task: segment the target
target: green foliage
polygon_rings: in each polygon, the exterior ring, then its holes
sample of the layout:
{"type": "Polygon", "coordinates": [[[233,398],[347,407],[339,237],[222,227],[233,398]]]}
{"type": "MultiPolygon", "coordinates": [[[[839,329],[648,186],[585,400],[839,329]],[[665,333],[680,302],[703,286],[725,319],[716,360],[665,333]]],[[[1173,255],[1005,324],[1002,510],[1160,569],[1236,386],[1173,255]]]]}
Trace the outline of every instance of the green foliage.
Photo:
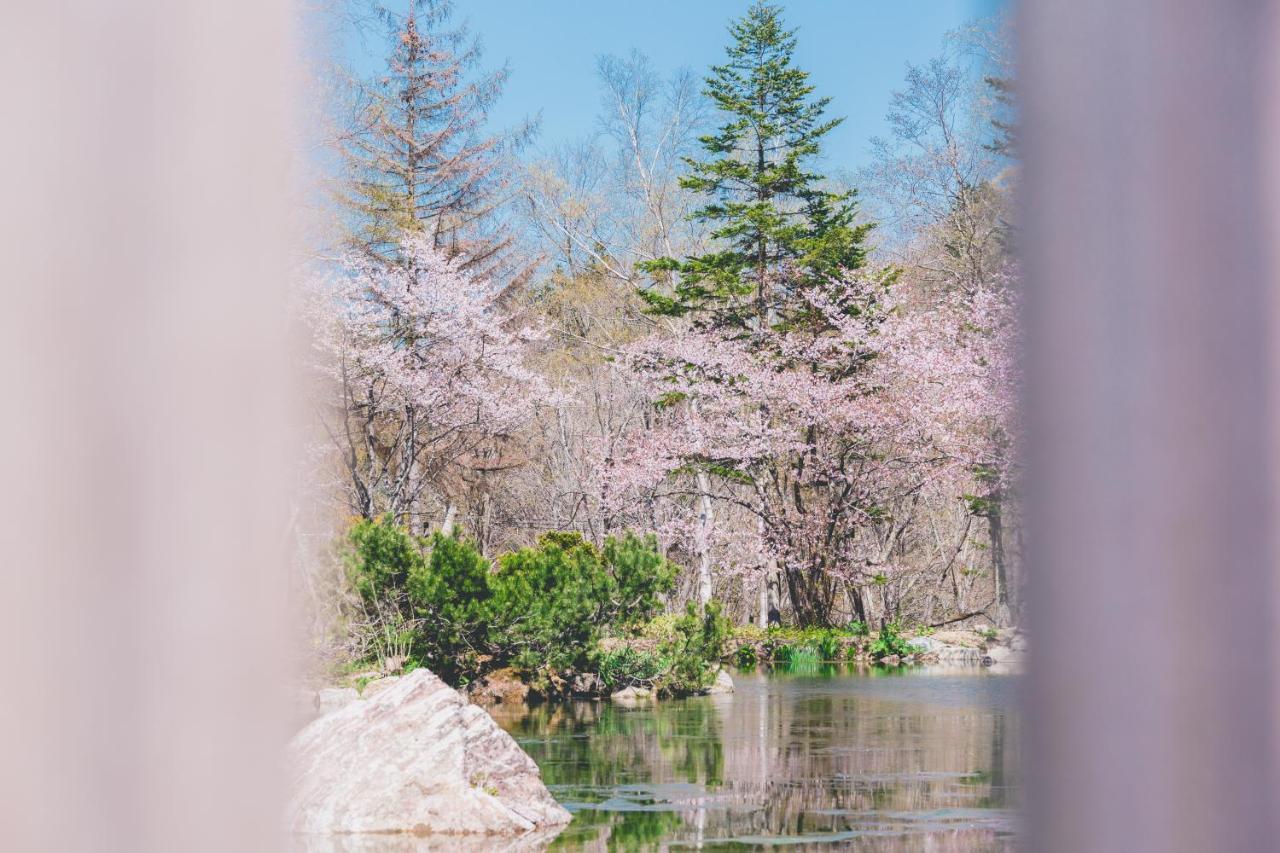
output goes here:
{"type": "Polygon", "coordinates": [[[577,533],[548,533],[540,537],[536,545],[503,555],[499,560],[499,569],[490,579],[495,601],[495,615],[502,621],[491,628],[495,644],[509,652],[512,664],[518,669],[531,672],[546,668],[557,671],[585,666],[587,656],[598,641],[602,612],[611,592],[610,580],[602,565],[598,551],[577,533]]]}
{"type": "Polygon", "coordinates": [[[628,531],[622,538],[607,537],[602,550],[605,569],[615,586],[605,607],[604,618],[611,625],[632,626],[650,619],[661,607],[660,596],[674,589],[677,567],[662,557],[655,537],[651,534],[641,539],[628,531]]]}
{"type": "Polygon", "coordinates": [[[846,632],[857,637],[864,637],[869,636],[870,630],[868,625],[863,621],[854,619],[850,621],[845,627],[846,632]]]}
{"type": "Polygon", "coordinates": [[[839,659],[841,646],[842,645],[838,636],[835,632],[827,630],[823,632],[818,641],[817,647],[821,660],[826,661],[834,661],[839,659]]]}
{"type": "Polygon", "coordinates": [[[809,311],[798,290],[826,287],[845,270],[862,267],[865,257],[864,241],[871,225],[854,223],[853,193],[834,193],[822,187],[823,179],[806,165],[821,156],[822,139],[843,120],[823,117],[830,98],[813,98],[807,72],[792,66],[796,43],[794,32],[785,29],[779,7],[757,1],[733,26],[725,64],[713,67],[704,92],[726,120],[716,133],[700,138],[709,159],[687,161],[692,171],[680,180],[683,188],[705,195],[708,201],[693,217],[711,224],[716,251],[682,260],[663,257],[640,265],[654,280],[674,283],[669,291],[641,291],[651,312],[667,315],[697,314],[706,325],[746,329],[770,315],[781,325],[794,325],[809,311]],[[771,271],[785,265],[796,277],[783,288],[770,281],[771,271]]]}
{"type": "Polygon", "coordinates": [[[501,556],[495,571],[473,543],[461,535],[414,537],[388,519],[358,521],[349,532],[348,577],[378,628],[370,643],[382,657],[396,657],[407,669],[425,665],[454,685],[466,684],[488,669],[513,665],[545,690],[564,689],[565,679],[575,672],[597,671],[610,690],[639,683],[672,693],[692,692],[708,685],[723,654],[730,626],[715,604],[702,611],[654,619],[664,595],[674,587],[676,567],[661,556],[654,537],[612,536],[598,549],[577,533],[553,532],[542,535],[535,545],[501,556]],[[653,653],[624,648],[601,654],[597,651],[602,633],[631,630],[650,619],[644,630],[660,640],[653,653]]]}
{"type": "Polygon", "coordinates": [[[675,623],[675,636],[660,645],[659,652],[667,661],[667,670],[659,686],[664,692],[681,694],[697,692],[710,686],[714,680],[731,630],[729,620],[722,615],[720,603],[712,600],[700,611],[694,603],[688,603],[686,614],[675,623]]]}
{"type": "Polygon", "coordinates": [[[348,541],[351,547],[345,558],[347,575],[355,590],[366,604],[373,604],[381,597],[397,593],[403,589],[411,573],[424,564],[423,543],[393,523],[389,516],[375,520],[359,519],[348,531],[348,541]]]}
{"type": "Polygon", "coordinates": [[[577,533],[545,533],[535,546],[501,556],[498,571],[489,578],[494,600],[494,622],[490,629],[491,643],[509,655],[511,664],[523,671],[586,669],[604,626],[623,626],[650,618],[659,606],[659,595],[670,590],[674,582],[675,568],[659,555],[654,538],[641,539],[629,534],[622,538],[609,537],[601,551],[577,533]]]}
{"type": "Polygon", "coordinates": [[[810,666],[822,663],[824,659],[821,653],[812,645],[793,645],[785,644],[778,647],[775,652],[775,663],[792,666],[810,666]]]}
{"type": "Polygon", "coordinates": [[[427,560],[410,572],[406,586],[410,602],[421,626],[414,650],[422,664],[449,681],[473,675],[478,667],[480,656],[489,651],[488,629],[493,614],[489,564],[472,542],[459,536],[435,533],[429,540],[431,550],[427,560]]]}
{"type": "Polygon", "coordinates": [[[901,635],[900,630],[896,623],[890,622],[885,624],[869,648],[872,658],[878,661],[890,656],[905,657],[915,651],[906,638],[901,635]]]}
{"type": "Polygon", "coordinates": [[[979,629],[976,632],[988,642],[996,640],[998,636],[998,632],[996,628],[987,627],[989,628],[979,629]]]}
{"type": "Polygon", "coordinates": [[[676,625],[682,617],[679,613],[664,613],[656,616],[640,627],[638,632],[641,637],[660,640],[670,640],[676,636],[676,625]]]}
{"type": "Polygon", "coordinates": [[[596,662],[599,674],[606,687],[611,691],[634,685],[648,687],[668,695],[684,695],[701,691],[713,683],[731,631],[730,622],[722,616],[719,602],[711,601],[703,611],[690,602],[685,614],[675,619],[661,618],[662,637],[655,651],[646,651],[624,646],[600,654],[596,662]]]}
{"type": "Polygon", "coordinates": [[[772,628],[762,633],[757,629],[738,629],[734,636],[742,642],[757,642],[765,659],[774,663],[793,663],[797,661],[829,662],[855,658],[860,648],[859,638],[867,636],[867,626],[858,621],[853,621],[841,628],[772,628]]]}
{"type": "Polygon", "coordinates": [[[740,668],[745,669],[754,667],[758,662],[758,655],[755,647],[751,645],[741,645],[735,653],[734,658],[735,665],[740,668]]]}
{"type": "Polygon", "coordinates": [[[638,685],[651,687],[662,674],[665,667],[662,657],[656,653],[639,650],[626,646],[600,654],[597,663],[597,672],[607,689],[611,692],[638,685]]]}

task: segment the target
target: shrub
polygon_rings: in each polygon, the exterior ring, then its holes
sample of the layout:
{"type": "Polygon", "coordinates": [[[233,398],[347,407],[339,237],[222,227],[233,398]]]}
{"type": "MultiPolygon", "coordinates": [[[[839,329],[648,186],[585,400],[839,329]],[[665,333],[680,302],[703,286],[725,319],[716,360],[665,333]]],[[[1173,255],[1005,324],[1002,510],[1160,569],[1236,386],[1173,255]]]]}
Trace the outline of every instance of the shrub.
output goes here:
{"type": "Polygon", "coordinates": [[[877,637],[872,643],[869,649],[872,657],[878,661],[889,656],[905,657],[915,651],[907,639],[900,634],[897,624],[893,622],[887,622],[882,628],[877,637]]]}
{"type": "Polygon", "coordinates": [[[639,684],[650,688],[663,672],[666,664],[659,655],[651,652],[642,651],[625,646],[601,654],[596,663],[598,673],[605,687],[610,691],[616,691],[639,684]]]}
{"type": "Polygon", "coordinates": [[[561,670],[582,666],[598,639],[601,610],[610,593],[610,584],[596,549],[575,533],[548,533],[540,537],[537,545],[500,556],[498,570],[491,579],[497,621],[491,628],[492,639],[510,656],[512,664],[521,670],[530,671],[546,668],[561,670]]]}
{"type": "Polygon", "coordinates": [[[604,616],[607,622],[621,626],[635,625],[650,619],[661,607],[660,596],[673,590],[677,567],[662,557],[659,551],[656,538],[650,534],[642,539],[629,532],[621,538],[607,537],[602,550],[603,561],[615,587],[604,609],[604,616]]]}
{"type": "Polygon", "coordinates": [[[482,655],[491,652],[488,633],[492,615],[492,593],[489,582],[490,566],[472,542],[458,535],[435,533],[430,539],[430,553],[426,560],[411,571],[406,584],[409,599],[421,627],[413,649],[421,663],[449,681],[474,675],[482,655]]]}
{"type": "Polygon", "coordinates": [[[373,604],[380,598],[387,596],[397,597],[403,589],[411,572],[424,564],[422,542],[394,524],[389,516],[374,520],[361,519],[354,523],[348,533],[348,541],[351,547],[345,558],[347,575],[355,590],[366,604],[373,604]]]}
{"type": "Polygon", "coordinates": [[[404,660],[410,653],[417,635],[417,624],[405,593],[407,578],[424,565],[423,542],[397,526],[388,518],[374,519],[361,519],[354,523],[347,533],[347,551],[344,557],[346,575],[360,601],[360,611],[351,628],[356,657],[362,662],[380,661],[385,665],[404,660]]]}
{"type": "Polygon", "coordinates": [[[715,678],[731,628],[730,621],[721,614],[721,604],[712,600],[701,610],[691,601],[687,606],[686,614],[677,621],[675,627],[676,637],[660,645],[659,652],[668,661],[667,670],[660,685],[663,692],[680,694],[697,692],[711,685],[715,678]]]}
{"type": "Polygon", "coordinates": [[[834,661],[839,659],[841,645],[838,635],[832,631],[823,631],[817,641],[816,649],[821,660],[824,661],[834,661]]]}
{"type": "Polygon", "coordinates": [[[539,538],[537,545],[501,556],[498,570],[491,578],[495,620],[490,637],[517,668],[527,671],[585,669],[604,625],[638,622],[650,618],[659,606],[658,596],[673,587],[675,568],[658,554],[655,540],[633,537],[609,538],[600,551],[576,533],[548,533],[539,538]]]}
{"type": "Polygon", "coordinates": [[[536,676],[544,689],[555,689],[564,675],[600,666],[615,683],[653,681],[672,672],[682,673],[675,680],[691,678],[683,655],[692,655],[711,641],[673,616],[668,625],[669,654],[595,656],[601,632],[610,627],[629,627],[652,618],[675,583],[676,567],[661,556],[654,537],[610,536],[599,550],[577,533],[551,532],[540,537],[535,545],[501,556],[496,572],[471,541],[460,535],[413,536],[387,518],[357,521],[348,532],[347,574],[364,610],[358,641],[360,658],[378,656],[429,668],[454,685],[467,682],[486,668],[510,665],[536,676]]]}

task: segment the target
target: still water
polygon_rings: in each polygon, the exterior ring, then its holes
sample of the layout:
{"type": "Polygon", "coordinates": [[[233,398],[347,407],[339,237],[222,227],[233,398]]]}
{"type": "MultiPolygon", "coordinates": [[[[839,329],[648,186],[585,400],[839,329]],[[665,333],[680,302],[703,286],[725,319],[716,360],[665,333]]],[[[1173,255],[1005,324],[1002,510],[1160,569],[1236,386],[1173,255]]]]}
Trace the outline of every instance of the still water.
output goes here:
{"type": "Polygon", "coordinates": [[[552,794],[574,813],[573,823],[550,845],[552,850],[760,849],[890,851],[1013,851],[1018,801],[1018,719],[1015,704],[1016,678],[979,669],[935,668],[885,672],[810,666],[807,670],[737,672],[735,694],[661,702],[629,710],[605,701],[494,708],[496,718],[535,759],[552,794]]]}

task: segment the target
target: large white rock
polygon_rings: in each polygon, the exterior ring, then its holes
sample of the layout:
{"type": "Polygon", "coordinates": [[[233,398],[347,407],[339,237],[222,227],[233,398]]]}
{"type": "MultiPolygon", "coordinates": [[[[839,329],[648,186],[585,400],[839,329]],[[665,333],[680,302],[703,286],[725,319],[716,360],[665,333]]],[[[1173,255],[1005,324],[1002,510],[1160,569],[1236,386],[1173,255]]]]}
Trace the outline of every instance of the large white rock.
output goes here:
{"type": "Polygon", "coordinates": [[[709,695],[729,694],[734,692],[735,686],[730,675],[723,668],[718,671],[715,681],[703,692],[709,695]]]}
{"type": "Polygon", "coordinates": [[[313,721],[295,736],[290,747],[296,775],[294,794],[288,809],[288,827],[297,833],[384,833],[516,835],[568,823],[571,815],[554,801],[541,780],[537,766],[483,709],[471,704],[432,673],[419,668],[368,700],[353,702],[313,721]]]}

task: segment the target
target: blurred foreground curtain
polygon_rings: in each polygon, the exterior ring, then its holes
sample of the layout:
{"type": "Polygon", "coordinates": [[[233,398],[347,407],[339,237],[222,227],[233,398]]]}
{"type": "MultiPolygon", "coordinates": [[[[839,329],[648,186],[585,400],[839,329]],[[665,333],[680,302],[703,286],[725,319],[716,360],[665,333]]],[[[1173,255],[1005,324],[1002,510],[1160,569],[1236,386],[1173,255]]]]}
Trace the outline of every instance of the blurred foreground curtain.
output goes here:
{"type": "Polygon", "coordinates": [[[288,338],[284,312],[289,257],[286,192],[290,129],[290,17],[284,0],[115,0],[6,4],[0,23],[0,79],[5,92],[0,148],[0,234],[3,298],[0,308],[0,645],[0,851],[278,851],[283,640],[282,555],[288,539],[288,338]]]}
{"type": "Polygon", "coordinates": [[[1275,494],[1277,341],[1277,161],[1280,157],[1277,3],[1232,0],[1033,0],[1020,9],[1025,178],[1023,245],[1028,286],[1032,466],[1027,481],[1033,521],[1033,663],[1028,708],[1032,776],[1029,849],[1053,851],[1256,851],[1280,849],[1277,709],[1275,494]]]}

